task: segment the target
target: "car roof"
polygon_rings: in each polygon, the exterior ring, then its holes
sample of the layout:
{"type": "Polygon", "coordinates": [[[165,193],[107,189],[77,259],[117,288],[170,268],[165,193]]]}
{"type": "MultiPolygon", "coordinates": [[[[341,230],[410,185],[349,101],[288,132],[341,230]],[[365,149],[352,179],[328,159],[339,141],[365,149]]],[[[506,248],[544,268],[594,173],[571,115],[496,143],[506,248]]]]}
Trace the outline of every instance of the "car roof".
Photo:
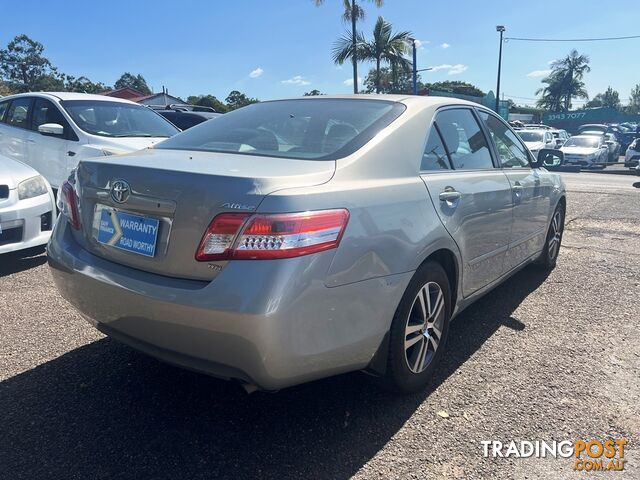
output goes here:
{"type": "Polygon", "coordinates": [[[577,139],[586,138],[598,138],[594,135],[591,135],[581,134],[579,135],[575,135],[570,138],[572,139],[574,139],[579,138],[577,139]]]}
{"type": "Polygon", "coordinates": [[[27,92],[8,96],[2,98],[5,100],[27,96],[36,96],[45,98],[61,100],[61,101],[70,100],[81,100],[104,101],[140,105],[136,103],[128,100],[103,95],[72,92],[27,92]]]}
{"type": "Polygon", "coordinates": [[[263,103],[280,101],[285,100],[302,100],[306,101],[315,100],[346,99],[350,100],[389,101],[410,104],[419,104],[423,106],[435,106],[449,104],[472,106],[482,108],[487,108],[480,104],[452,97],[411,95],[409,94],[346,94],[342,95],[320,95],[314,96],[292,97],[265,101],[263,103]]]}

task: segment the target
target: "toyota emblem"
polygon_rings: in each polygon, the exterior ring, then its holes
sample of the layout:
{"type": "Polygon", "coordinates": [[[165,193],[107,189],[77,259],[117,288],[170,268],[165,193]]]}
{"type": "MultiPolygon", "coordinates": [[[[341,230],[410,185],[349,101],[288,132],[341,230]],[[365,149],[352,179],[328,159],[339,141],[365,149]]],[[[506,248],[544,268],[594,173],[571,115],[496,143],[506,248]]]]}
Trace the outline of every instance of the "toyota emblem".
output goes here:
{"type": "Polygon", "coordinates": [[[114,202],[119,203],[125,203],[129,197],[131,190],[129,185],[126,181],[122,180],[117,180],[112,183],[111,188],[110,195],[114,202]]]}

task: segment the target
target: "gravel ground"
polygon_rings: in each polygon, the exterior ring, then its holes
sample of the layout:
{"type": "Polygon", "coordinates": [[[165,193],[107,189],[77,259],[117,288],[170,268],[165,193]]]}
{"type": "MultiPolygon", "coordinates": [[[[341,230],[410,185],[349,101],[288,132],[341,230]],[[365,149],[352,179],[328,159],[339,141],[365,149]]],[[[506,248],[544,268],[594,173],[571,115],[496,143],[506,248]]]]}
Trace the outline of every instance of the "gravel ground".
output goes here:
{"type": "Polygon", "coordinates": [[[640,478],[640,349],[637,342],[640,325],[640,191],[630,187],[634,177],[625,176],[606,185],[611,175],[566,175],[570,190],[565,238],[557,268],[548,276],[528,267],[468,309],[452,324],[446,360],[426,392],[403,398],[378,390],[364,374],[349,374],[285,390],[276,394],[257,393],[249,396],[234,385],[164,365],[100,335],[87,324],[57,295],[43,257],[0,257],[0,479],[34,479],[339,478],[640,478]],[[610,437],[628,439],[625,473],[576,473],[571,459],[483,459],[480,441],[605,439],[610,437]]]}

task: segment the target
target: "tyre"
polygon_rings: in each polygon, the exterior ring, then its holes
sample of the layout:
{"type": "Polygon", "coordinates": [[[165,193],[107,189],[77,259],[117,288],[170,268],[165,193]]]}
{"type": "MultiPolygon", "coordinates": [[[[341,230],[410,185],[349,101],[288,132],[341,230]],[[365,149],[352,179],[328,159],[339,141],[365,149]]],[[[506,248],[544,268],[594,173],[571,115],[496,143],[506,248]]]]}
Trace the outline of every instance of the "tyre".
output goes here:
{"type": "Polygon", "coordinates": [[[419,391],[425,387],[439,364],[445,348],[451,313],[451,291],[448,277],[441,265],[429,260],[419,268],[407,288],[393,318],[390,333],[388,363],[384,380],[387,387],[402,393],[409,393],[419,391]]]}
{"type": "Polygon", "coordinates": [[[552,217],[544,247],[539,257],[535,263],[545,269],[552,270],[556,265],[562,239],[564,228],[565,211],[563,206],[560,203],[556,208],[552,217]]]}

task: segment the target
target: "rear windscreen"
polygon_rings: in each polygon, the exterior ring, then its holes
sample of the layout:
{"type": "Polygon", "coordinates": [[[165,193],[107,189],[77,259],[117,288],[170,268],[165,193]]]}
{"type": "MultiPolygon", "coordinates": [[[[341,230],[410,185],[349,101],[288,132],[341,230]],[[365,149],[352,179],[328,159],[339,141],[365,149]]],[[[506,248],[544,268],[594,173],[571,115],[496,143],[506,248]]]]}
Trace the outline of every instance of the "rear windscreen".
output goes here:
{"type": "Polygon", "coordinates": [[[195,150],[317,160],[331,160],[351,154],[362,146],[393,121],[405,110],[405,106],[396,102],[377,100],[334,99],[306,99],[274,101],[257,103],[220,116],[213,121],[200,124],[156,146],[157,149],[195,150]]]}

